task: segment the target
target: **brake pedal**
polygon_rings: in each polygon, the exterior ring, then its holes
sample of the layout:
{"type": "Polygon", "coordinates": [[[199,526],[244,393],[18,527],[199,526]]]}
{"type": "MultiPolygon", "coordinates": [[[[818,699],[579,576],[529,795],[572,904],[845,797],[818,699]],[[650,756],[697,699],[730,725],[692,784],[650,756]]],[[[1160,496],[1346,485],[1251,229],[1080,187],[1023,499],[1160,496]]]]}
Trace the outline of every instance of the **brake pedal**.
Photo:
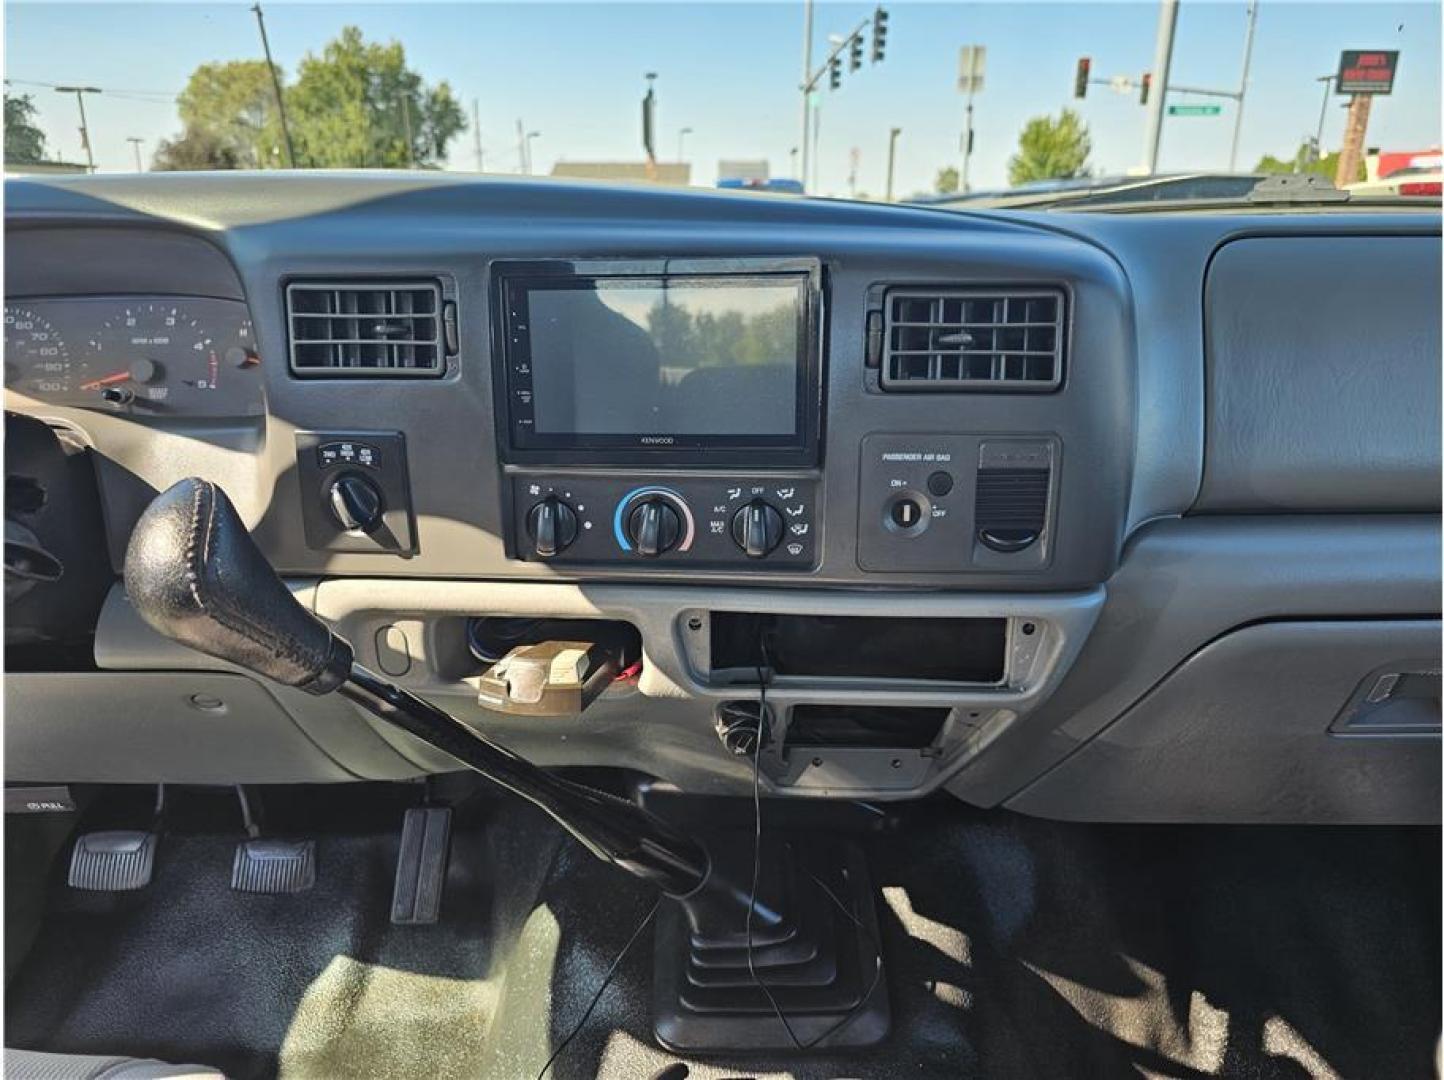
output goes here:
{"type": "Polygon", "coordinates": [[[316,877],[315,840],[262,839],[243,786],[235,785],[248,838],[237,845],[232,868],[231,886],[234,891],[267,894],[293,894],[314,888],[316,877]]]}
{"type": "Polygon", "coordinates": [[[151,832],[120,830],[82,834],[76,839],[69,868],[68,881],[70,887],[81,890],[115,892],[136,890],[145,887],[151,880],[158,836],[151,832]]]}
{"type": "Polygon", "coordinates": [[[417,807],[405,811],[393,893],[391,923],[401,925],[435,924],[438,920],[448,861],[451,812],[449,807],[417,807]]]}
{"type": "Polygon", "coordinates": [[[234,891],[254,893],[277,894],[297,893],[311,889],[316,883],[315,840],[283,840],[254,838],[238,843],[233,863],[231,886],[234,891]]]}

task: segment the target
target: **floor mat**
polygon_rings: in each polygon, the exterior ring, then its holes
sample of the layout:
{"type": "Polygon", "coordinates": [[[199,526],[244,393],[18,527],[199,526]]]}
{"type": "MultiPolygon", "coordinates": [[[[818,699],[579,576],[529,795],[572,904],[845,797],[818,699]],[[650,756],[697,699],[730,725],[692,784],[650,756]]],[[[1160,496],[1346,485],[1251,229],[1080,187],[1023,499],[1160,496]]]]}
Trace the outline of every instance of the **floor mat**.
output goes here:
{"type": "MultiPolygon", "coordinates": [[[[1110,827],[1050,823],[938,801],[881,816],[867,841],[878,897],[895,1028],[885,1044],[862,1052],[680,1061],[650,1041],[650,938],[643,937],[584,1029],[553,1066],[554,1077],[696,1077],[1370,1076],[1433,1077],[1441,1006],[1438,829],[1110,827]]],[[[540,815],[511,801],[487,801],[458,814],[441,924],[393,927],[388,917],[400,809],[353,793],[318,834],[318,887],[301,896],[243,896],[227,887],[236,833],[207,828],[167,833],[150,887],[121,899],[74,893],[57,880],[34,949],[7,990],[7,1043],[55,1051],[125,1053],[214,1064],[234,1077],[532,1077],[584,1009],[614,955],[652,904],[649,892],[593,860],[540,815]]]]}

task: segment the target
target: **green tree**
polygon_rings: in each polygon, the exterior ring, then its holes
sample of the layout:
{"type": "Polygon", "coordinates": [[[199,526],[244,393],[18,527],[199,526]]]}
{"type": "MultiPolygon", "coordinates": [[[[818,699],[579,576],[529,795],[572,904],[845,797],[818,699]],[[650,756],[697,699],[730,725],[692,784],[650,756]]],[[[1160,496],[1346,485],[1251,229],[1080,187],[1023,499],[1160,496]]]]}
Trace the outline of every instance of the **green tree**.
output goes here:
{"type": "Polygon", "coordinates": [[[445,80],[430,88],[406,63],[404,49],[397,41],[385,45],[366,42],[358,28],[349,26],[317,56],[309,54],[300,63],[296,84],[285,95],[299,162],[314,167],[439,167],[451,139],[466,128],[463,110],[445,80]]]}
{"type": "Polygon", "coordinates": [[[152,169],[156,171],[207,171],[237,169],[243,167],[235,149],[219,134],[203,127],[191,127],[174,139],[161,141],[153,155],[152,169]]]}
{"type": "Polygon", "coordinates": [[[47,155],[45,134],[35,123],[36,109],[30,95],[7,95],[3,97],[4,147],[4,161],[8,163],[34,163],[44,161],[47,155]]]}
{"type": "Polygon", "coordinates": [[[212,151],[225,148],[219,156],[237,163],[231,166],[213,166],[251,169],[281,167],[286,164],[283,133],[271,73],[263,60],[203,64],[194,71],[178,100],[178,109],[184,128],[182,139],[212,151]]]}
{"type": "Polygon", "coordinates": [[[935,192],[939,194],[951,194],[959,192],[960,182],[959,172],[956,167],[948,166],[939,169],[936,174],[934,185],[935,192]]]}
{"type": "MultiPolygon", "coordinates": [[[[1268,155],[1261,157],[1253,172],[1271,174],[1314,173],[1327,177],[1332,183],[1337,174],[1339,151],[1334,152],[1315,159],[1313,139],[1302,142],[1294,155],[1287,160],[1268,155]]],[[[1355,181],[1364,181],[1367,177],[1365,166],[1361,156],[1355,181]]]]}
{"type": "Polygon", "coordinates": [[[1047,116],[1029,119],[1020,136],[1018,153],[1009,160],[1009,181],[1014,185],[1036,180],[1076,178],[1088,175],[1087,161],[1091,148],[1091,140],[1086,126],[1075,111],[1064,108],[1057,119],[1047,116]]]}

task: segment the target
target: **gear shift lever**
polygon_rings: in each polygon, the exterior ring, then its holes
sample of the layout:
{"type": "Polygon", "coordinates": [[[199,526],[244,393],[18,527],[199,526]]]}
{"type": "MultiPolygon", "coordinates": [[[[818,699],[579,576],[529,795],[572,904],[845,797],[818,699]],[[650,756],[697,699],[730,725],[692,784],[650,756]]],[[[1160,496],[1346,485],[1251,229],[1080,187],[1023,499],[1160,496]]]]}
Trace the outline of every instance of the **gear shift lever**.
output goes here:
{"type": "Polygon", "coordinates": [[[543,810],[598,857],[656,886],[679,902],[661,913],[655,957],[655,1026],[661,1042],[680,1049],[789,1049],[815,1045],[867,1045],[884,1037],[889,1014],[875,942],[878,932],[864,861],[857,848],[820,839],[782,841],[768,854],[764,888],[759,894],[760,847],[718,841],[709,848],[634,803],[572,783],[534,765],[423,700],[356,664],[351,647],[297,602],[258,549],[223,490],[207,481],[190,477],[159,495],[136,523],[125,561],[125,587],[140,616],[164,636],[278,682],[319,695],[337,691],[386,722],[399,727],[543,810]],[[764,993],[759,971],[776,981],[764,993]],[[785,1020],[779,999],[794,1016],[785,1020]]]}
{"type": "Polygon", "coordinates": [[[679,898],[699,891],[708,877],[708,856],[700,844],[633,803],[563,780],[489,740],[435,706],[391,684],[354,662],[352,648],[293,598],[255,544],[225,493],[211,482],[190,477],[159,495],[136,523],[125,561],[125,584],[132,603],[145,621],[165,636],[276,681],[318,695],[336,691],[544,810],[596,855],[679,898]]]}

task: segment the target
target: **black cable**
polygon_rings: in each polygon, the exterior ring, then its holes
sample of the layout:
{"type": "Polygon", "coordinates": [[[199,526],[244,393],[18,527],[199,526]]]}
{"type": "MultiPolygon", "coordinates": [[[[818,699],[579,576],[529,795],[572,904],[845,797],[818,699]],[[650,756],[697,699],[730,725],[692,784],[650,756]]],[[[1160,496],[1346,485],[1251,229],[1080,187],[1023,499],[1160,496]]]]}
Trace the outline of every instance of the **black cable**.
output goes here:
{"type": "Polygon", "coordinates": [[[861,919],[840,900],[832,889],[818,877],[809,871],[809,875],[829,899],[859,930],[867,941],[876,958],[873,978],[866,991],[849,1011],[833,1025],[805,1043],[799,1039],[770,989],[757,973],[754,963],[753,916],[759,882],[762,827],[760,796],[760,759],[767,706],[766,702],[768,657],[765,636],[759,642],[763,662],[757,666],[759,693],[756,745],[754,749],[752,792],[754,815],[754,843],[752,877],[746,921],[746,945],[749,976],[763,994],[797,1050],[808,1050],[814,1048],[850,1023],[870,1001],[879,984],[882,972],[881,947],[861,919]]]}
{"type": "Polygon", "coordinates": [[[582,1030],[614,977],[621,964],[643,932],[656,915],[663,898],[659,896],[610,965],[600,985],[592,997],[582,1016],[554,1050],[537,1075],[537,1080],[541,1080],[566,1048],[582,1030]]]}

